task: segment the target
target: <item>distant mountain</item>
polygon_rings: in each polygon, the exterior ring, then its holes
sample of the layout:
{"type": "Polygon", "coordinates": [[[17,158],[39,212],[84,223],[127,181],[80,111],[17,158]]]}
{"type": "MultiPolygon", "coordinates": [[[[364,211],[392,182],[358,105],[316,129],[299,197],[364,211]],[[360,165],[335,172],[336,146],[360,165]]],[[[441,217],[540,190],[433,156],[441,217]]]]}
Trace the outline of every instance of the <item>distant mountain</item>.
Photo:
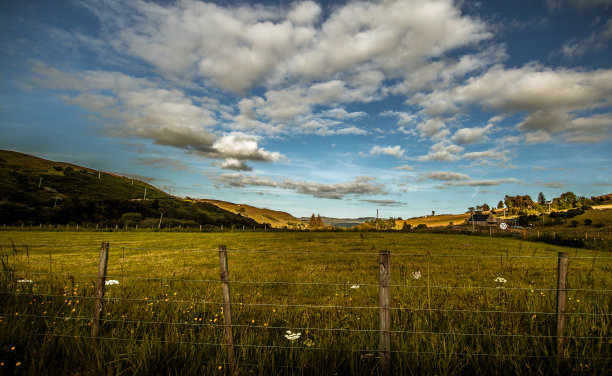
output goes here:
{"type": "Polygon", "coordinates": [[[266,224],[276,228],[282,228],[286,227],[292,229],[305,228],[305,224],[301,221],[290,214],[285,212],[259,208],[244,204],[236,204],[224,201],[209,199],[199,199],[198,202],[206,202],[217,206],[223,209],[243,216],[254,220],[261,224],[266,224]]]}
{"type": "Polygon", "coordinates": [[[197,203],[172,196],[145,182],[111,173],[104,172],[68,163],[51,161],[18,152],[0,150],[0,220],[7,224],[30,223],[43,223],[64,224],[73,222],[78,224],[123,225],[147,227],[159,226],[161,221],[161,226],[196,225],[236,225],[259,226],[256,221],[228,211],[206,202],[197,203]]]}
{"type": "MultiPolygon", "coordinates": [[[[356,218],[340,218],[324,217],[320,217],[325,225],[347,228],[354,227],[377,218],[372,217],[356,218]]],[[[311,217],[302,217],[298,219],[307,224],[311,217]]]]}

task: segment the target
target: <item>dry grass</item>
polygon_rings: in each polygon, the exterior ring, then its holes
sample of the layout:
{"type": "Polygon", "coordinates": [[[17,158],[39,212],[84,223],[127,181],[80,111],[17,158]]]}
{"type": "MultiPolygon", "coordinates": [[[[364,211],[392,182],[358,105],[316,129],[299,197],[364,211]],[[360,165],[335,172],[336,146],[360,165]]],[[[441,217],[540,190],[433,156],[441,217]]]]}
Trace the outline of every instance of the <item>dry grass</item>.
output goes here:
{"type": "Polygon", "coordinates": [[[450,224],[451,222],[456,225],[465,222],[470,216],[469,212],[464,214],[459,214],[455,215],[449,214],[430,216],[421,217],[417,218],[413,218],[400,221],[396,221],[396,227],[401,229],[405,223],[414,226],[421,224],[425,224],[429,227],[446,226],[450,224]]]}

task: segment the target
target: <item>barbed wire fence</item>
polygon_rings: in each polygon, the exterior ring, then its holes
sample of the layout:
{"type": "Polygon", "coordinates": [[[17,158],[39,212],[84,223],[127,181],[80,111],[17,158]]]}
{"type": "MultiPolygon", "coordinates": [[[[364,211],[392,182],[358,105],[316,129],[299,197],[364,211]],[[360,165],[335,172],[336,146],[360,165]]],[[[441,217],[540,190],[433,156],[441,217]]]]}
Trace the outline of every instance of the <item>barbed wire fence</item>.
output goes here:
{"type": "MultiPolygon", "coordinates": [[[[49,252],[49,272],[25,272],[31,276],[96,278],[95,293],[91,295],[71,295],[70,299],[93,300],[93,315],[72,317],[47,315],[21,314],[22,318],[83,322],[88,321],[92,327],[90,336],[49,333],[32,333],[37,336],[86,339],[94,341],[126,341],[164,343],[197,346],[210,346],[226,349],[226,361],[219,364],[234,370],[238,367],[257,366],[262,364],[239,363],[236,358],[235,348],[249,348],[254,349],[344,352],[362,353],[366,356],[378,359],[382,373],[389,374],[391,369],[391,354],[407,354],[491,357],[555,358],[559,360],[581,358],[567,353],[565,346],[567,340],[601,340],[602,336],[573,336],[565,334],[565,319],[572,316],[595,317],[610,317],[611,313],[577,312],[566,312],[567,291],[609,294],[612,290],[588,288],[567,288],[568,254],[562,251],[556,256],[507,255],[502,257],[524,259],[554,259],[558,260],[557,273],[557,286],[552,288],[504,287],[502,291],[521,291],[556,292],[556,311],[457,309],[414,307],[394,307],[391,303],[391,288],[401,288],[453,290],[500,290],[500,286],[466,286],[404,285],[391,283],[391,252],[384,250],[377,252],[307,252],[228,250],[220,245],[218,250],[120,247],[124,249],[191,252],[218,252],[220,279],[199,279],[131,276],[107,274],[109,243],[101,243],[98,274],[53,273],[52,258],[49,252]],[[186,299],[166,299],[160,302],[168,304],[198,304],[219,306],[225,323],[211,323],[206,325],[224,331],[224,341],[210,342],[163,340],[113,337],[104,335],[104,324],[123,323],[192,327],[201,327],[200,323],[116,319],[104,317],[103,312],[107,281],[116,278],[153,281],[168,281],[208,283],[217,283],[221,285],[223,301],[186,299]],[[260,253],[289,256],[300,254],[371,256],[377,255],[379,259],[379,283],[345,283],[278,281],[246,281],[230,279],[227,252],[238,254],[260,253]],[[555,335],[446,332],[415,330],[393,330],[391,323],[391,312],[429,312],[498,315],[539,315],[556,316],[555,335]],[[378,305],[356,306],[327,304],[293,304],[232,302],[231,285],[293,285],[297,286],[364,287],[379,288],[378,305]],[[246,307],[269,307],[293,309],[364,310],[379,311],[379,328],[334,328],[237,324],[232,322],[232,311],[235,306],[246,307]],[[556,341],[556,353],[552,355],[537,355],[477,352],[412,351],[392,348],[391,335],[458,335],[468,337],[517,338],[548,339],[556,341]],[[336,333],[365,333],[378,334],[379,340],[377,345],[366,349],[307,346],[287,346],[234,343],[233,329],[261,330],[308,331],[336,333]]],[[[500,258],[496,255],[394,253],[393,257],[408,257],[473,258],[477,259],[500,258]]],[[[30,248],[99,248],[95,246],[28,244],[23,246],[28,254],[30,248]]],[[[107,301],[139,303],[150,303],[149,298],[106,297],[107,301]]],[[[65,298],[66,294],[45,294],[30,292],[18,292],[23,296],[34,296],[38,298],[65,298]]],[[[611,260],[610,256],[577,256],[570,259],[583,260],[611,260]]],[[[1,295],[16,295],[16,291],[0,291],[1,295]]],[[[2,273],[16,273],[5,266],[2,273]]],[[[590,358],[609,361],[612,357],[590,358]]],[[[12,243],[13,255],[17,254],[16,247],[12,243]]],[[[2,253],[7,260],[10,253],[2,253]]],[[[279,368],[292,366],[274,365],[279,368]]]]}

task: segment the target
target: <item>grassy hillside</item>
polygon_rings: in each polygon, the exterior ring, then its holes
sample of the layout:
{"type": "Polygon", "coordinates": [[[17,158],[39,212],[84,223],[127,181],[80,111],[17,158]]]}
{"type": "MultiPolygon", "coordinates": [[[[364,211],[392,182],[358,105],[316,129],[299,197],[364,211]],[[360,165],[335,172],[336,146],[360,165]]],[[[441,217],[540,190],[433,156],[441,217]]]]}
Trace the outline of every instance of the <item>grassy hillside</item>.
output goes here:
{"type": "Polygon", "coordinates": [[[197,202],[206,202],[233,213],[240,214],[245,217],[250,218],[261,224],[268,223],[271,227],[282,228],[286,227],[290,229],[301,228],[305,227],[304,223],[299,220],[288,213],[274,210],[259,208],[243,204],[236,204],[224,201],[209,199],[201,199],[197,202]]]}
{"type": "Polygon", "coordinates": [[[65,224],[71,222],[83,224],[96,224],[116,226],[133,226],[150,227],[157,226],[162,218],[161,226],[196,225],[258,225],[255,221],[227,211],[209,203],[192,203],[170,195],[147,183],[111,173],[103,172],[67,163],[51,161],[21,153],[0,150],[0,217],[6,224],[33,223],[44,223],[65,224]]]}

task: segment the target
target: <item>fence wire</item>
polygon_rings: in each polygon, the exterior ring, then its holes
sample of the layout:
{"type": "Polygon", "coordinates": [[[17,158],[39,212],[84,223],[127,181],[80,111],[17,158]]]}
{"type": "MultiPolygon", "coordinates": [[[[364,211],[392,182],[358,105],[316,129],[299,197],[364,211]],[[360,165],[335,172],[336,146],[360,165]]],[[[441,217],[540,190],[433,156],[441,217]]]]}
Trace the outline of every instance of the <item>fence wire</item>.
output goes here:
{"type": "MultiPolygon", "coordinates": [[[[241,328],[271,330],[313,331],[334,332],[361,333],[377,333],[382,330],[376,329],[360,329],[338,328],[301,327],[289,326],[276,326],[260,325],[238,324],[227,325],[215,323],[178,322],[156,321],[102,318],[101,318],[98,321],[105,322],[135,324],[158,325],[183,326],[196,327],[209,327],[224,328],[228,326],[235,328],[241,328]]],[[[507,338],[553,339],[558,337],[551,335],[508,334],[488,333],[441,332],[427,331],[411,331],[389,330],[388,333],[399,334],[423,335],[458,336],[473,336],[484,337],[507,338]]],[[[23,318],[37,318],[59,320],[88,321],[93,322],[94,317],[84,316],[60,316],[42,315],[22,314],[16,317],[23,318]]],[[[563,336],[567,339],[595,339],[600,340],[607,337],[601,336],[563,336]]]]}
{"type": "MultiPolygon", "coordinates": [[[[557,315],[557,312],[533,311],[511,311],[489,310],[453,309],[429,308],[402,307],[388,307],[392,311],[408,311],[431,312],[445,312],[487,314],[496,314],[557,315]]],[[[295,304],[255,303],[230,302],[230,306],[251,307],[297,308],[317,309],[315,308],[328,309],[367,310],[380,310],[380,306],[357,306],[335,305],[295,304]]],[[[191,300],[171,300],[173,299],[142,298],[104,297],[106,301],[146,302],[147,303],[164,303],[171,304],[176,303],[193,304],[216,305],[222,306],[227,303],[213,301],[191,300]]],[[[55,294],[42,294],[22,292],[4,291],[0,291],[0,294],[12,294],[16,296],[27,296],[48,297],[67,299],[98,299],[94,296],[73,295],[55,294]]],[[[565,315],[600,316],[612,316],[612,314],[608,313],[576,312],[566,312],[565,315]]]]}
{"type": "MultiPolygon", "coordinates": [[[[410,285],[390,284],[389,287],[402,288],[432,289],[465,290],[485,290],[508,291],[530,291],[547,292],[558,291],[554,288],[521,287],[489,286],[454,286],[420,285],[410,285]]],[[[252,281],[230,280],[230,284],[278,285],[317,286],[347,287],[356,289],[362,287],[367,287],[378,288],[380,284],[364,283],[339,283],[317,282],[266,281],[252,281]]],[[[106,279],[132,279],[150,281],[167,281],[197,283],[224,283],[220,280],[208,279],[190,279],[163,277],[149,277],[135,276],[113,275],[107,275],[106,279]]],[[[98,275],[90,274],[50,273],[48,272],[22,272],[27,275],[75,277],[96,278],[98,275]]],[[[592,292],[611,293],[612,289],[596,289],[574,288],[567,288],[563,291],[572,292],[592,292]]],[[[0,273],[14,273],[10,271],[0,271],[0,273]]]]}
{"type": "MultiPolygon", "coordinates": [[[[225,347],[228,345],[219,343],[205,342],[158,340],[112,337],[98,337],[48,333],[28,333],[28,335],[37,336],[72,338],[76,339],[120,341],[157,343],[183,345],[194,346],[210,346],[225,347]]],[[[437,352],[439,351],[414,351],[392,350],[389,352],[397,354],[413,354],[447,356],[478,356],[530,358],[556,358],[556,356],[548,355],[505,354],[481,353],[437,352]]],[[[238,347],[252,348],[273,349],[310,350],[311,351],[330,351],[349,352],[370,353],[375,354],[379,351],[372,349],[346,348],[334,348],[294,346],[263,345],[245,344],[238,344],[234,343],[233,346],[238,347]]],[[[592,360],[612,360],[612,357],[587,357],[586,359],[592,360]]],[[[585,359],[584,357],[565,357],[565,359],[585,359]]]]}

